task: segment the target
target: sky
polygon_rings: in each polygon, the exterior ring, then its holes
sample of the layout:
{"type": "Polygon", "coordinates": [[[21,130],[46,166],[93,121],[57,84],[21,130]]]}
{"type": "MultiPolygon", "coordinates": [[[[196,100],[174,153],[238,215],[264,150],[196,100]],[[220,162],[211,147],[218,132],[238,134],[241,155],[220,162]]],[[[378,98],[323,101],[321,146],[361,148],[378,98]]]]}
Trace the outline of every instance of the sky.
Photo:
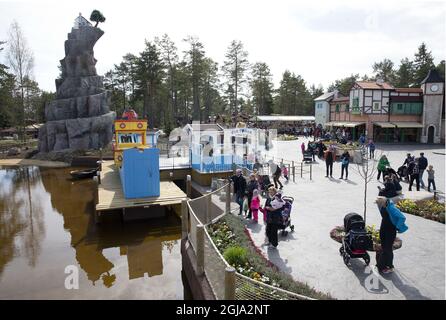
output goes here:
{"type": "MultiPolygon", "coordinates": [[[[373,63],[389,57],[396,65],[405,57],[412,59],[421,42],[425,42],[435,58],[435,64],[446,57],[446,1],[376,0],[371,1],[329,0],[294,1],[288,0],[225,0],[219,1],[205,0],[122,0],[118,1],[70,0],[36,0],[8,1],[0,0],[0,40],[7,40],[8,29],[15,19],[21,27],[35,58],[34,78],[44,90],[55,91],[54,79],[60,74],[57,67],[64,56],[64,43],[76,17],[81,13],[88,19],[92,10],[99,9],[107,19],[99,26],[105,33],[94,48],[98,74],[102,75],[120,62],[126,53],[137,54],[143,50],[145,39],[149,40],[167,33],[176,44],[181,56],[186,47],[183,39],[190,35],[198,37],[203,44],[207,55],[222,65],[227,48],[232,40],[241,40],[248,53],[249,63],[266,62],[272,71],[274,83],[278,87],[283,71],[288,70],[302,76],[308,85],[321,85],[325,88],[334,81],[352,74],[371,75],[373,63]]],[[[0,62],[6,63],[5,50],[0,53],[0,62]]]]}

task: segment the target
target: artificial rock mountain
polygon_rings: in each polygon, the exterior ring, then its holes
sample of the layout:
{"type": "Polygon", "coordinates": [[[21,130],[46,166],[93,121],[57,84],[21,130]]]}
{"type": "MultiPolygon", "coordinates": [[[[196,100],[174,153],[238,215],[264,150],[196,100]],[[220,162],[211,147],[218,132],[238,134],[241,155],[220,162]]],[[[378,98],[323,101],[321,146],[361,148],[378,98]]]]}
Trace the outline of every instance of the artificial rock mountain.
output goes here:
{"type": "Polygon", "coordinates": [[[45,109],[46,124],[39,130],[39,152],[61,151],[66,149],[79,150],[98,149],[104,147],[112,140],[113,130],[113,121],[116,113],[110,111],[109,106],[110,97],[103,84],[103,77],[97,75],[95,65],[97,61],[94,57],[93,47],[99,38],[104,34],[102,30],[87,23],[73,27],[65,43],[65,58],[61,60],[61,77],[56,80],[56,99],[48,104],[45,109]]]}

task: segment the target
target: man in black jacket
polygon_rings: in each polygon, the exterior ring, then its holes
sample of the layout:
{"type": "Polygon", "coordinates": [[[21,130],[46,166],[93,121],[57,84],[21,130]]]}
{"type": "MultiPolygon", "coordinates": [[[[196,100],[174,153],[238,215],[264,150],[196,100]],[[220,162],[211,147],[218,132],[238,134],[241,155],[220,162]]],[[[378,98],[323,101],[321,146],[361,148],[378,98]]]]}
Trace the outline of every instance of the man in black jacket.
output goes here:
{"type": "Polygon", "coordinates": [[[239,215],[241,215],[243,210],[243,199],[245,194],[246,188],[246,181],[242,174],[242,170],[237,168],[236,173],[236,174],[231,177],[231,179],[234,185],[234,193],[236,196],[236,201],[238,205],[239,203],[240,209],[239,215]]]}
{"type": "Polygon", "coordinates": [[[420,153],[420,157],[418,159],[419,172],[419,176],[420,184],[421,188],[425,188],[425,185],[423,179],[423,174],[425,170],[428,166],[428,161],[426,157],[424,157],[424,152],[420,153]]]}
{"type": "Polygon", "coordinates": [[[412,187],[415,180],[416,181],[416,185],[417,191],[420,191],[419,169],[418,159],[417,160],[410,162],[408,166],[408,174],[410,178],[409,185],[409,191],[412,191],[412,187]]]}

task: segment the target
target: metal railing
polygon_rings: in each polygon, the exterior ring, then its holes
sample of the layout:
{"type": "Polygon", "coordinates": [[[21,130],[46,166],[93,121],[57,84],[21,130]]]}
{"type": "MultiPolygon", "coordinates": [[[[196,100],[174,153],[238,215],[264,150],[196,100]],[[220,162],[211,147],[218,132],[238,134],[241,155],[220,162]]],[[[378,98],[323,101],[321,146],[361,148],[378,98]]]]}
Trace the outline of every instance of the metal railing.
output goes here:
{"type": "Polygon", "coordinates": [[[196,256],[196,264],[195,269],[198,275],[205,275],[216,299],[220,300],[224,299],[229,300],[240,299],[238,300],[257,299],[284,299],[288,300],[297,299],[303,299],[307,300],[311,298],[296,294],[249,278],[239,273],[227,263],[210,236],[206,227],[211,224],[214,224],[227,214],[231,214],[232,210],[238,210],[238,207],[231,209],[231,185],[228,183],[213,192],[192,200],[184,200],[182,204],[182,219],[183,237],[189,241],[196,256]]]}

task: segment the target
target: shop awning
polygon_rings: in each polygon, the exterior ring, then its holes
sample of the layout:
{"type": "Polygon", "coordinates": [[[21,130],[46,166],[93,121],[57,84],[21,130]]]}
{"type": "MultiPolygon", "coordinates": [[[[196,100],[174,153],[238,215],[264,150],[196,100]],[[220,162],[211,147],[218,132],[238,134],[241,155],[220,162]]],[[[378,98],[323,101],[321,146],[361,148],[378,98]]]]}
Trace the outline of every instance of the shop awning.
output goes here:
{"type": "Polygon", "coordinates": [[[330,122],[326,123],[326,126],[335,127],[356,127],[361,125],[365,125],[365,122],[330,122]]]}
{"type": "Polygon", "coordinates": [[[414,122],[391,122],[398,128],[423,128],[423,124],[422,123],[414,122]]]}
{"type": "Polygon", "coordinates": [[[374,122],[373,124],[378,126],[382,128],[395,128],[395,125],[393,123],[387,122],[374,122]]]}

